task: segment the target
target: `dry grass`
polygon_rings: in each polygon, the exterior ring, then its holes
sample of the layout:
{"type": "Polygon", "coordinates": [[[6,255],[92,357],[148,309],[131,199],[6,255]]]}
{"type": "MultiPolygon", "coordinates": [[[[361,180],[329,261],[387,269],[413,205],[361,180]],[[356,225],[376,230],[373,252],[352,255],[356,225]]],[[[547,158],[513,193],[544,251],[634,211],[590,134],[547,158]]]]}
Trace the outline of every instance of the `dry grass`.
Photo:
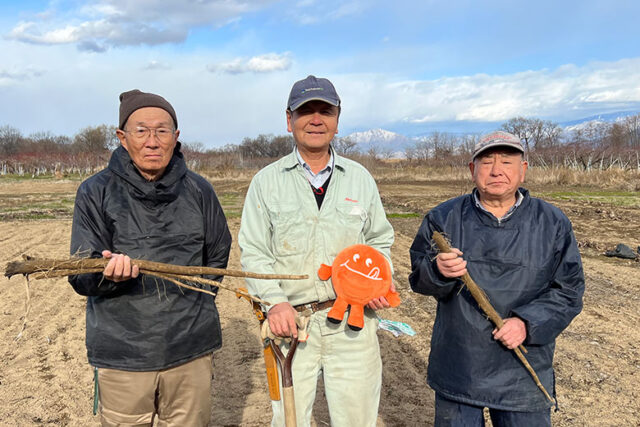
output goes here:
{"type": "Polygon", "coordinates": [[[617,168],[606,170],[594,170],[588,171],[565,168],[560,168],[544,169],[532,167],[527,174],[527,181],[534,184],[545,185],[552,185],[578,187],[596,187],[602,189],[633,191],[640,191],[640,172],[636,171],[624,170],[617,168]]]}
{"type": "MultiPolygon", "coordinates": [[[[547,186],[597,188],[611,190],[634,191],[640,191],[640,172],[636,170],[625,170],[617,168],[606,170],[594,170],[588,171],[571,169],[562,167],[558,168],[548,168],[530,167],[527,172],[526,183],[536,186],[547,186]]],[[[470,173],[467,165],[454,167],[448,166],[441,167],[425,166],[408,166],[400,164],[382,166],[377,165],[369,169],[376,179],[383,182],[404,181],[445,181],[462,185],[470,182],[470,173]]]]}

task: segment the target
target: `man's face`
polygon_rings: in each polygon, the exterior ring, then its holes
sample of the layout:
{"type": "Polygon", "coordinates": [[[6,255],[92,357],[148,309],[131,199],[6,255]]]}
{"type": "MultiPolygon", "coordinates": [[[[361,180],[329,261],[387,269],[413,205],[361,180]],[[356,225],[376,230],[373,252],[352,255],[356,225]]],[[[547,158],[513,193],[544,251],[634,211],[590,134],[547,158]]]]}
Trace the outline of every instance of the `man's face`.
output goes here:
{"type": "Polygon", "coordinates": [[[472,162],[469,165],[473,180],[480,195],[481,199],[508,200],[514,196],[517,189],[524,180],[526,171],[528,166],[527,162],[522,160],[522,155],[518,152],[511,151],[498,148],[482,154],[472,162]]]}
{"type": "Polygon", "coordinates": [[[338,131],[339,108],[322,101],[309,101],[292,112],[287,111],[287,130],[292,133],[299,150],[311,152],[316,152],[328,149],[330,143],[338,131]]]}
{"type": "Polygon", "coordinates": [[[128,152],[135,165],[143,176],[149,180],[156,180],[161,176],[170,161],[179,136],[179,131],[174,129],[174,123],[170,115],[163,109],[155,107],[144,107],[133,112],[126,122],[124,131],[118,130],[117,135],[122,145],[128,152]],[[148,136],[141,137],[146,128],[152,130],[148,136]],[[162,134],[162,129],[172,131],[162,134]]]}

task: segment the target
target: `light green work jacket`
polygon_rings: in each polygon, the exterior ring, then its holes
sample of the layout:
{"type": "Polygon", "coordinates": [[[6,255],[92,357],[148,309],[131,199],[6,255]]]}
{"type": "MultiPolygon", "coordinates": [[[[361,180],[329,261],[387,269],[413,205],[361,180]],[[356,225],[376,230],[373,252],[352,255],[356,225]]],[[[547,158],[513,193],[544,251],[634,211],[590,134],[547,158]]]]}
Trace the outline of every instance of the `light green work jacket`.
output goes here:
{"type": "Polygon", "coordinates": [[[318,209],[314,193],[294,152],[269,165],[257,173],[250,184],[244,205],[238,241],[241,251],[241,262],[243,270],[260,273],[306,274],[310,277],[305,280],[267,280],[246,279],[249,293],[275,304],[286,302],[296,305],[317,301],[322,302],[336,297],[331,280],[323,281],[318,278],[317,271],[322,263],[331,265],[336,255],[344,248],[354,244],[363,243],[375,247],[391,262],[390,249],[394,239],[393,229],[386,217],[374,179],[364,167],[353,161],[334,154],[334,169],[321,208],[318,209]]]}

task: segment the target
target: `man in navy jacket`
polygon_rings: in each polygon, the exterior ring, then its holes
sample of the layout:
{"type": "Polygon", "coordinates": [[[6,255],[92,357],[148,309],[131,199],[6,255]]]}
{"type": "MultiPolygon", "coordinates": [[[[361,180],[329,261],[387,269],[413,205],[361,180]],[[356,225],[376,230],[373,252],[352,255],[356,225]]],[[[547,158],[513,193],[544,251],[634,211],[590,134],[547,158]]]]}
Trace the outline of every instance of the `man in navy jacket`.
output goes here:
{"type": "Polygon", "coordinates": [[[550,404],[512,350],[522,344],[528,349],[526,356],[546,389],[555,396],[555,382],[552,364],[556,338],[581,310],[584,281],[581,259],[570,221],[559,209],[539,199],[531,197],[528,191],[519,187],[524,180],[528,164],[524,159],[524,150],[518,137],[499,131],[484,136],[476,146],[469,167],[476,187],[472,193],[442,203],[427,214],[410,249],[412,269],[409,279],[413,291],[436,297],[438,304],[431,345],[427,383],[436,391],[435,426],[484,426],[483,408],[488,406],[494,426],[550,425],[550,404]],[[488,296],[491,303],[504,320],[504,325],[496,330],[459,279],[467,271],[488,296]],[[434,230],[443,233],[451,240],[452,252],[438,254],[431,242],[434,230]]]}

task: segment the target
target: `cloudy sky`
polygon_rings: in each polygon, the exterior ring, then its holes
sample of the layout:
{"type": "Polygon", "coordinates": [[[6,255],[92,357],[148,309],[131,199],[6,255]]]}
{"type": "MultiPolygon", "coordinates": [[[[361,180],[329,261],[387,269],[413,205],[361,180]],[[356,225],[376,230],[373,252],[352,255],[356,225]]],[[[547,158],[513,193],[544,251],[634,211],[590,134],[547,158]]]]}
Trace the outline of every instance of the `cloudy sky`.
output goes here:
{"type": "Polygon", "coordinates": [[[287,132],[283,109],[292,83],[310,74],[331,78],[343,100],[340,135],[375,128],[417,132],[426,125],[503,121],[519,114],[562,122],[614,111],[640,111],[640,2],[634,0],[568,1],[386,0],[102,0],[0,1],[0,125],[12,125],[26,134],[41,131],[70,135],[89,125],[117,124],[118,93],[135,88],[164,95],[176,108],[183,140],[212,147],[241,142],[243,137],[287,132]]]}

